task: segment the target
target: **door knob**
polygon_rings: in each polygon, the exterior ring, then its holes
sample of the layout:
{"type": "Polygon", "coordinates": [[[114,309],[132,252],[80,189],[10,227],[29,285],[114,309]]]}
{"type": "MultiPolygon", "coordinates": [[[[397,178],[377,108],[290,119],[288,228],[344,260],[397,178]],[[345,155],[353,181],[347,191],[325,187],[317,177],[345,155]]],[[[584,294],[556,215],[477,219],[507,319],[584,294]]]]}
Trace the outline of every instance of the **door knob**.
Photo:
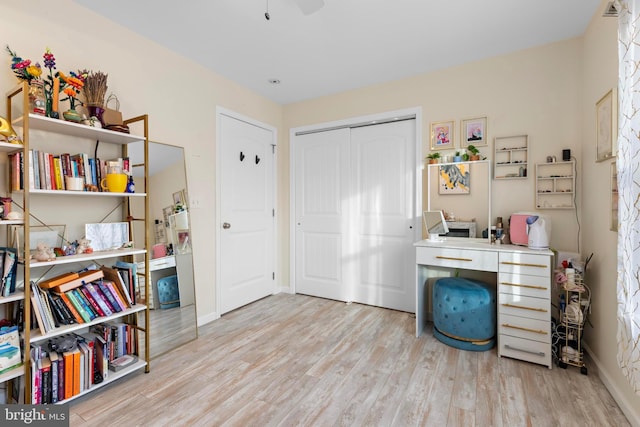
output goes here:
{"type": "Polygon", "coordinates": [[[226,222],[224,222],[223,225],[223,229],[229,229],[231,226],[231,224],[226,222]]]}

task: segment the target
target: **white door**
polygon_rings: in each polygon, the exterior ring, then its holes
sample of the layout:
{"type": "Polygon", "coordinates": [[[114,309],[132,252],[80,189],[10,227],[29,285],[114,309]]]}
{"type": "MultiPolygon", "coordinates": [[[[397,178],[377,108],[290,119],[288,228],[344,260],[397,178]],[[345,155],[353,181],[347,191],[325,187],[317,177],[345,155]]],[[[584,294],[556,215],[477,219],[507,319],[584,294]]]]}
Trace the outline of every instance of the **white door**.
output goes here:
{"type": "Polygon", "coordinates": [[[349,181],[348,174],[350,129],[340,129],[298,136],[295,140],[295,245],[296,292],[316,296],[344,301],[351,300],[348,286],[350,271],[348,261],[348,237],[349,181]]]}
{"type": "Polygon", "coordinates": [[[220,235],[220,315],[266,296],[274,293],[274,247],[273,152],[274,136],[273,131],[222,114],[219,121],[220,151],[221,158],[218,164],[220,168],[220,215],[219,219],[220,235]]]}
{"type": "Polygon", "coordinates": [[[414,231],[413,221],[415,185],[414,162],[415,140],[415,122],[411,120],[351,129],[351,181],[353,197],[353,214],[357,220],[357,227],[353,228],[357,258],[353,295],[353,301],[378,306],[410,312],[415,311],[415,261],[413,253],[414,231]]]}
{"type": "Polygon", "coordinates": [[[415,310],[414,269],[413,243],[415,235],[413,228],[415,197],[415,121],[411,120],[351,129],[342,129],[297,136],[295,143],[295,281],[296,292],[344,301],[353,301],[411,312],[415,310]]]}

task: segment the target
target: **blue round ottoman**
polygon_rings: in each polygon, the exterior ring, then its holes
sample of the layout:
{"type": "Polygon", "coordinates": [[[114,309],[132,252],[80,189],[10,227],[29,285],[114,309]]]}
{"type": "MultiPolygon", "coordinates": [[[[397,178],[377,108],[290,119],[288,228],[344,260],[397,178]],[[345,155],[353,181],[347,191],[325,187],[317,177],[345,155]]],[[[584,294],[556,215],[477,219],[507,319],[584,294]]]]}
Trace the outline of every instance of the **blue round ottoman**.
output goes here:
{"type": "Polygon", "coordinates": [[[441,278],[436,281],[433,288],[433,301],[434,335],[437,339],[446,344],[460,349],[474,351],[485,351],[490,349],[495,345],[496,323],[496,292],[494,286],[475,280],[463,278],[441,278]]]}

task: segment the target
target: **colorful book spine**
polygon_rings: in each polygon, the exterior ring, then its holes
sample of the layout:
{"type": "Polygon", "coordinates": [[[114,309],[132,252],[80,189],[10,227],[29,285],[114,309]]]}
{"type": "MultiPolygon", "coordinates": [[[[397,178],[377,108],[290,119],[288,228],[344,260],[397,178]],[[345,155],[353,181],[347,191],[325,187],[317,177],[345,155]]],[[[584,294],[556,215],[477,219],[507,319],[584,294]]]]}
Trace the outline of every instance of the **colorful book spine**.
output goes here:
{"type": "Polygon", "coordinates": [[[76,309],[75,305],[71,300],[66,293],[60,293],[58,295],[67,307],[68,309],[75,319],[77,323],[85,323],[84,319],[80,314],[80,312],[76,309]]]}
{"type": "Polygon", "coordinates": [[[116,287],[116,286],[113,282],[109,280],[105,280],[103,283],[108,289],[109,290],[120,307],[124,310],[129,307],[128,306],[124,301],[124,297],[121,296],[119,291],[116,287]]]}
{"type": "Polygon", "coordinates": [[[107,303],[104,296],[100,292],[96,285],[92,283],[88,283],[84,286],[96,302],[100,307],[103,313],[103,316],[109,316],[113,314],[113,312],[107,303]]]}
{"type": "Polygon", "coordinates": [[[88,301],[82,292],[77,288],[70,291],[76,298],[80,303],[85,311],[89,314],[90,320],[92,320],[99,316],[96,314],[88,301]]]}
{"type": "Polygon", "coordinates": [[[64,190],[65,186],[62,162],[60,156],[55,156],[54,159],[55,176],[56,182],[56,186],[58,190],[64,190]]]}
{"type": "Polygon", "coordinates": [[[78,288],[89,303],[90,303],[91,307],[97,315],[103,317],[105,316],[105,312],[103,311],[101,306],[99,305],[97,301],[87,288],[87,284],[83,286],[79,288],[78,288]]]}
{"type": "Polygon", "coordinates": [[[51,403],[58,403],[58,381],[59,383],[58,376],[59,375],[58,364],[59,362],[57,357],[57,353],[53,352],[50,354],[51,366],[51,403]]]}
{"type": "Polygon", "coordinates": [[[58,400],[60,401],[65,399],[65,361],[63,355],[60,353],[58,356],[58,400]]]}
{"type": "Polygon", "coordinates": [[[92,320],[91,317],[82,304],[77,298],[75,294],[74,295],[73,290],[65,293],[65,294],[71,302],[75,308],[82,318],[83,322],[86,323],[90,322],[92,320]]]}
{"type": "Polygon", "coordinates": [[[120,305],[111,291],[106,284],[104,280],[100,280],[97,284],[100,290],[109,302],[114,312],[120,312],[124,309],[120,305]]]}

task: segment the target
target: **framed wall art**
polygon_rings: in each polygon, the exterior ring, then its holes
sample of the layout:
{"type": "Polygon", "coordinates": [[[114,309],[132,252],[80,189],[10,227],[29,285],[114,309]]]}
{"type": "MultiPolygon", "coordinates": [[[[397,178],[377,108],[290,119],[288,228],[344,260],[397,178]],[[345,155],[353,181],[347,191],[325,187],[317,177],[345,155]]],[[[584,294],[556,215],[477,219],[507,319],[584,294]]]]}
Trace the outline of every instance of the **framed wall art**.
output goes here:
{"type": "Polygon", "coordinates": [[[470,194],[470,172],[468,164],[450,164],[448,165],[443,165],[439,167],[439,194],[445,195],[452,194],[470,194]]]}
{"type": "Polygon", "coordinates": [[[431,123],[431,142],[430,146],[431,150],[437,150],[454,149],[454,129],[455,121],[444,121],[442,122],[437,122],[431,123]]]}
{"type": "Polygon", "coordinates": [[[615,157],[617,149],[617,91],[611,88],[596,104],[596,161],[598,162],[615,157]]]}
{"type": "Polygon", "coordinates": [[[174,192],[172,196],[173,198],[174,205],[178,205],[179,204],[183,206],[184,208],[185,204],[185,200],[184,190],[179,190],[181,191],[174,192]]]}
{"type": "Polygon", "coordinates": [[[461,121],[461,137],[460,148],[465,148],[471,144],[475,146],[484,146],[488,145],[487,132],[487,117],[480,117],[478,118],[466,119],[461,121]]]}

